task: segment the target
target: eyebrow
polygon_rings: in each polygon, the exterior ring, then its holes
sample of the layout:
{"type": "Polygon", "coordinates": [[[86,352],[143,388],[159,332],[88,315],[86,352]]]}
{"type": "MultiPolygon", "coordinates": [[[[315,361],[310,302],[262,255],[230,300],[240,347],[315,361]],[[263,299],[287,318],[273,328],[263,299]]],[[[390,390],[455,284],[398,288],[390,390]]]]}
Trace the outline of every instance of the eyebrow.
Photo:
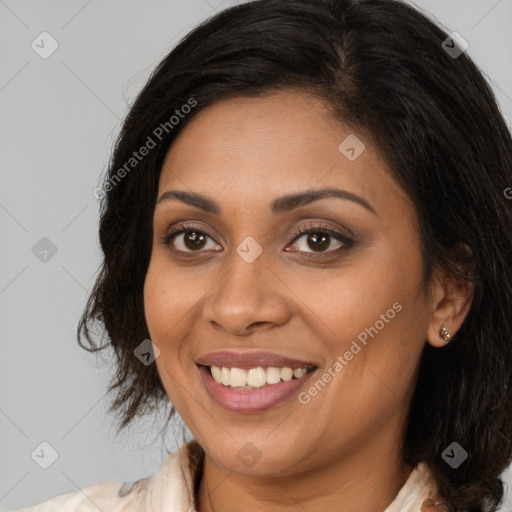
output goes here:
{"type": "MultiPolygon", "coordinates": [[[[298,193],[286,195],[275,199],[270,203],[270,210],[275,214],[287,212],[299,207],[304,206],[316,201],[328,198],[336,198],[355,202],[377,216],[377,214],[373,207],[363,198],[353,193],[346,190],[334,188],[315,189],[308,190],[298,193]]],[[[213,200],[201,194],[185,191],[166,191],[157,199],[157,205],[165,201],[178,200],[190,205],[201,209],[207,212],[219,215],[221,212],[221,206],[213,200]]]]}

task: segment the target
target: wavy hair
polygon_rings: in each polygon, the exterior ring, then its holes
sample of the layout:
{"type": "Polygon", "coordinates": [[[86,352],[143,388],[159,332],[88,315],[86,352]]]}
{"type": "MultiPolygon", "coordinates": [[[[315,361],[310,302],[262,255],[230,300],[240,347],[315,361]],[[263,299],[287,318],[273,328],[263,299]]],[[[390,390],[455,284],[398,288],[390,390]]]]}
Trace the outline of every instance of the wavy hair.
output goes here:
{"type": "Polygon", "coordinates": [[[115,372],[107,392],[116,392],[110,410],[118,415],[120,431],[138,417],[169,401],[154,365],[144,366],[134,355],[134,350],[149,334],[144,315],[143,287],[152,250],[152,221],[163,158],[178,133],[198,111],[219,100],[239,96],[255,97],[290,88],[318,95],[331,107],[333,117],[355,130],[369,134],[400,185],[416,207],[420,224],[425,283],[438,267],[473,285],[473,302],[465,321],[450,343],[439,349],[425,343],[402,446],[403,459],[412,466],[424,461],[435,475],[439,494],[451,511],[495,512],[503,499],[503,483],[499,476],[511,462],[512,416],[512,201],[505,196],[512,183],[512,139],[490,86],[466,52],[456,58],[446,49],[447,32],[426,15],[398,0],[256,0],[222,11],[191,30],[159,64],[132,105],[115,144],[108,170],[106,192],[101,204],[99,234],[104,259],[78,327],[78,344],[92,352],[109,349],[115,354],[115,372]],[[454,470],[441,457],[443,450],[456,440],[470,455],[461,466],[454,470]],[[149,136],[157,145],[138,161],[130,160],[138,149],[148,144],[149,136]],[[92,333],[99,324],[105,343],[99,345],[92,333]],[[168,120],[181,112],[177,125],[168,120]],[[196,105],[189,114],[184,105],[196,105]]]}

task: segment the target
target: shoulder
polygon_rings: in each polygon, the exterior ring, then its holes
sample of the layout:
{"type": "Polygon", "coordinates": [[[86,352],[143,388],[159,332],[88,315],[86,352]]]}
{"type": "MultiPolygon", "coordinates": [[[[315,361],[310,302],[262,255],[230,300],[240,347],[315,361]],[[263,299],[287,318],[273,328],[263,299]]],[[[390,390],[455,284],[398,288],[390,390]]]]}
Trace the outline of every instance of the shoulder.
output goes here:
{"type": "Polygon", "coordinates": [[[437,487],[434,474],[426,463],[422,462],[413,468],[404,484],[391,504],[386,508],[384,512],[448,512],[437,497],[437,487]]]}
{"type": "Polygon", "coordinates": [[[173,512],[187,510],[193,502],[194,495],[193,485],[201,457],[201,452],[196,442],[192,442],[184,445],[174,453],[170,454],[156,473],[151,476],[127,483],[110,481],[98,483],[57,496],[30,507],[9,511],[13,512],[92,512],[118,512],[135,511],[151,512],[161,509],[161,503],[169,503],[173,507],[168,510],[173,512]]]}
{"type": "Polygon", "coordinates": [[[15,510],[11,512],[54,512],[60,510],[70,512],[97,512],[100,510],[112,512],[116,512],[122,509],[127,502],[121,501],[120,492],[127,487],[123,482],[103,482],[84,487],[84,488],[56,496],[31,507],[15,510]]]}

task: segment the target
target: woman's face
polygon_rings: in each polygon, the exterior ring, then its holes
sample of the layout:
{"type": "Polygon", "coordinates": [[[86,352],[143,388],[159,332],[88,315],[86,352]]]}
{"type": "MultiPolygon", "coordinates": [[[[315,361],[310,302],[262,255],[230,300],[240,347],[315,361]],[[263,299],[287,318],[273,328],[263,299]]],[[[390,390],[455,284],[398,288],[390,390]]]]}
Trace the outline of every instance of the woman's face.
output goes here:
{"type": "Polygon", "coordinates": [[[154,243],[144,291],[145,313],[152,341],[161,350],[155,364],[171,402],[213,462],[230,471],[246,474],[291,475],[353,456],[373,462],[378,457],[397,457],[399,436],[408,412],[420,356],[429,326],[431,308],[424,284],[418,225],[414,207],[388,172],[369,139],[336,124],[321,101],[304,93],[286,91],[259,98],[244,98],[221,101],[199,112],[181,132],[166,156],[160,179],[157,204],[154,216],[154,243]],[[188,230],[162,242],[172,227],[188,230]],[[321,195],[322,189],[337,189],[340,195],[321,195]],[[251,389],[236,389],[249,379],[251,389]]]}

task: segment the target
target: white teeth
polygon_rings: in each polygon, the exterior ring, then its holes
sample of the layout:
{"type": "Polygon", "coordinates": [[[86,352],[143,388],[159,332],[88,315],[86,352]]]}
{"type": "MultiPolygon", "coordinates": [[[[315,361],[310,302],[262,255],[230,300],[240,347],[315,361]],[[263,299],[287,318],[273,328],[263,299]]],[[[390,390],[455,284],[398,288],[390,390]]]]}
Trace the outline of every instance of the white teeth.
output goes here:
{"type": "Polygon", "coordinates": [[[293,374],[296,378],[300,378],[304,376],[305,375],[307,370],[304,368],[298,368],[293,370],[293,374]]]}
{"type": "Polygon", "coordinates": [[[280,368],[274,367],[269,367],[266,372],[266,382],[269,384],[274,384],[280,382],[281,378],[281,372],[280,368]]]}
{"type": "Polygon", "coordinates": [[[267,378],[265,369],[261,367],[253,368],[247,371],[247,385],[254,387],[260,387],[266,384],[267,378]]]}
{"type": "Polygon", "coordinates": [[[255,388],[260,388],[267,385],[276,384],[282,381],[291,381],[294,377],[298,379],[304,376],[307,372],[307,368],[299,368],[293,369],[289,367],[280,368],[276,367],[269,367],[266,369],[262,367],[258,367],[247,370],[238,368],[232,368],[215,366],[211,366],[210,369],[213,379],[218,383],[227,387],[248,389],[255,388]]]}
{"type": "Polygon", "coordinates": [[[230,387],[241,387],[247,385],[247,373],[244,369],[236,368],[231,368],[229,380],[230,387]]]}
{"type": "Polygon", "coordinates": [[[228,386],[230,383],[230,372],[229,368],[223,367],[222,366],[221,375],[221,382],[224,386],[228,386]]]}
{"type": "Polygon", "coordinates": [[[212,366],[211,369],[212,376],[216,382],[221,383],[222,381],[222,369],[217,366],[212,366]]]}
{"type": "Polygon", "coordinates": [[[293,375],[293,371],[291,368],[287,367],[283,368],[281,368],[281,379],[285,381],[288,381],[292,379],[293,375]]]}

